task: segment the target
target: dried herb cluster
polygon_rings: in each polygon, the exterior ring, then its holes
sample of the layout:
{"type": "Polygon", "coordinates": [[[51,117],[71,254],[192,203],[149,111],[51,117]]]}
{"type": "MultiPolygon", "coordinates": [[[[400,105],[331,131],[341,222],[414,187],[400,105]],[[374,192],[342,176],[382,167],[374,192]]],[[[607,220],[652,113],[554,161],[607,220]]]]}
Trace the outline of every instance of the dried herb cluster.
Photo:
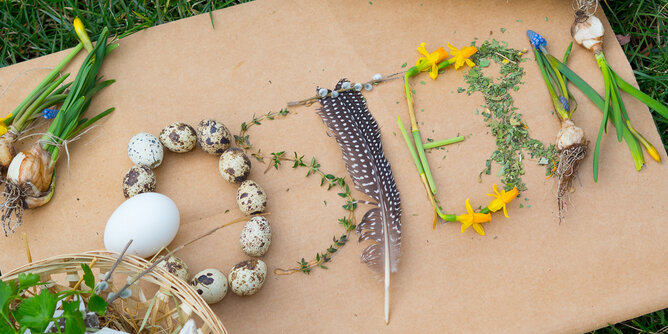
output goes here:
{"type": "Polygon", "coordinates": [[[500,43],[496,40],[486,41],[478,48],[478,52],[474,57],[474,61],[481,66],[472,67],[465,75],[465,79],[469,86],[466,91],[469,96],[475,92],[480,92],[484,95],[485,101],[484,110],[480,112],[496,141],[496,149],[487,161],[481,174],[491,174],[492,160],[501,166],[497,174],[500,177],[506,191],[516,187],[521,191],[526,190],[526,186],[522,180],[524,173],[523,160],[525,152],[533,159],[538,159],[538,163],[546,166],[546,175],[551,175],[555,167],[555,161],[556,151],[554,145],[547,146],[538,140],[530,137],[528,128],[521,115],[513,105],[514,101],[510,93],[519,89],[525,71],[519,64],[524,61],[521,50],[509,48],[506,42],[500,43]],[[483,69],[490,65],[490,60],[500,65],[500,75],[496,80],[483,74],[483,69]]]}
{"type": "Polygon", "coordinates": [[[322,171],[320,163],[312,156],[310,160],[294,151],[292,156],[286,154],[286,151],[272,152],[266,156],[252,145],[248,131],[253,125],[261,125],[264,120],[271,120],[289,115],[290,111],[282,108],[279,112],[270,112],[259,117],[253,116],[252,121],[242,123],[240,134],[234,136],[238,146],[262,163],[267,163],[267,171],[272,167],[278,170],[284,166],[283,162],[290,162],[293,169],[303,168],[307,170],[305,177],[317,174],[320,178],[320,186],[327,186],[327,191],[335,187],[341,191],[337,194],[346,201],[341,207],[349,213],[337,221],[342,225],[345,233],[338,237],[334,236],[332,243],[328,248],[321,252],[316,253],[313,259],[307,261],[304,257],[297,262],[298,266],[287,269],[275,269],[275,274],[291,274],[297,272],[310,273],[312,269],[319,267],[323,269],[329,269],[324,264],[330,261],[335,253],[349,241],[349,234],[356,229],[354,212],[357,207],[357,201],[352,197],[350,189],[343,177],[339,177],[322,171]]]}

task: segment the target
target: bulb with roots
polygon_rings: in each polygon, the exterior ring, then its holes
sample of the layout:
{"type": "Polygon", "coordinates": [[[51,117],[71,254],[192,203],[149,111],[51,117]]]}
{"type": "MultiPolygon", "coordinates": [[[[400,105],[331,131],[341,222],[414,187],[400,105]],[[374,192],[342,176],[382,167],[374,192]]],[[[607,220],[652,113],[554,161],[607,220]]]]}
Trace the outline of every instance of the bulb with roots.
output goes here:
{"type": "Polygon", "coordinates": [[[2,223],[5,234],[12,232],[14,228],[22,225],[22,218],[23,210],[39,207],[49,202],[54,192],[54,166],[51,160],[51,154],[45,150],[38,143],[26,151],[18,153],[13,159],[9,165],[3,193],[4,201],[0,206],[2,213],[0,219],[2,223]]]}
{"type": "Polygon", "coordinates": [[[557,186],[558,218],[560,222],[564,219],[566,210],[566,196],[572,185],[572,181],[578,170],[580,163],[584,158],[587,152],[587,147],[588,143],[585,136],[584,130],[574,124],[572,120],[568,119],[562,121],[562,126],[557,135],[556,145],[559,155],[559,161],[555,173],[558,185],[557,186]]]}

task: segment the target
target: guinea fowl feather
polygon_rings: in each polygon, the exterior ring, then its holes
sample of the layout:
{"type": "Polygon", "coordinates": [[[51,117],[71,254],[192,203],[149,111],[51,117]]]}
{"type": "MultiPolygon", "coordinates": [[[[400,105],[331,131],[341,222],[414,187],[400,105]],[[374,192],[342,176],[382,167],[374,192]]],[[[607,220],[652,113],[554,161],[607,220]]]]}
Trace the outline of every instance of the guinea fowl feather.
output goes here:
{"type": "MultiPolygon", "coordinates": [[[[371,270],[378,274],[384,273],[386,292],[386,322],[388,321],[389,289],[389,273],[396,271],[399,260],[401,240],[401,211],[399,193],[389,164],[382,149],[379,126],[367,108],[366,102],[361,93],[354,90],[348,90],[339,93],[337,97],[328,96],[318,99],[322,106],[317,112],[333,135],[342,150],[343,161],[356,189],[364,193],[376,201],[375,206],[366,212],[356,229],[360,241],[371,240],[373,243],[364,249],[361,255],[361,260],[368,265],[371,270]]],[[[334,89],[339,91],[346,79],[342,79],[334,89]]]]}

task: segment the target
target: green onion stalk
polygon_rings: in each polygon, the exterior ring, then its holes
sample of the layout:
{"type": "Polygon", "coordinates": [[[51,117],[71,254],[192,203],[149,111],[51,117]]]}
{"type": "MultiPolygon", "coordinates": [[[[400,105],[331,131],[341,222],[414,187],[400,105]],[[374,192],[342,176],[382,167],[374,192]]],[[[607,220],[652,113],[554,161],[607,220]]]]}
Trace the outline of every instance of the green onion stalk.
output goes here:
{"type": "MultiPolygon", "coordinates": [[[[558,217],[561,222],[565,216],[568,191],[572,189],[572,182],[577,173],[581,162],[585,157],[588,150],[588,143],[583,129],[575,125],[572,119],[572,115],[577,108],[577,103],[568,88],[568,79],[558,71],[555,65],[548,60],[549,54],[546,48],[547,42],[542,36],[531,30],[527,30],[527,35],[531,42],[536,60],[552,100],[556,114],[561,123],[561,129],[557,132],[556,147],[559,155],[556,168],[553,172],[557,181],[557,191],[558,217]]],[[[564,53],[563,62],[566,63],[572,48],[572,42],[564,53]]]]}
{"type": "Polygon", "coordinates": [[[653,159],[660,163],[661,158],[655,147],[633,128],[621,95],[622,90],[639,100],[668,120],[668,106],[653,99],[622,79],[609,65],[603,51],[603,41],[604,29],[600,20],[590,12],[591,6],[591,1],[578,1],[578,8],[575,13],[575,19],[571,29],[571,35],[576,42],[593,53],[603,76],[605,91],[603,98],[585,82],[558,60],[548,55],[547,60],[584,93],[601,109],[603,115],[594,152],[594,180],[598,181],[599,161],[599,153],[602,136],[606,129],[608,119],[614,125],[617,135],[617,139],[620,143],[624,139],[629,147],[637,170],[641,169],[644,163],[644,159],[642,151],[643,146],[653,159]]]}
{"type": "Polygon", "coordinates": [[[37,119],[41,117],[48,118],[53,118],[53,110],[47,109],[60,104],[65,100],[67,95],[65,92],[69,85],[63,85],[69,74],[60,75],[62,69],[83,49],[83,44],[79,43],[75,48],[71,50],[65,58],[61,60],[30,94],[9,114],[5,118],[0,121],[0,170],[6,170],[16,154],[14,144],[21,133],[22,133],[37,119]]]}
{"type": "Polygon", "coordinates": [[[28,150],[17,154],[12,161],[7,172],[7,180],[3,194],[5,198],[0,208],[2,212],[1,220],[5,234],[22,224],[22,216],[23,210],[41,206],[49,202],[55,190],[55,166],[58,160],[62,156],[61,151],[67,147],[67,143],[98,120],[112,112],[113,108],[107,110],[89,119],[83,117],[91,102],[94,95],[101,90],[114,82],[114,80],[102,80],[98,75],[101,66],[106,54],[116,47],[116,45],[107,45],[108,29],[104,28],[95,45],[86,57],[69,89],[59,112],[44,135],[28,150]]]}

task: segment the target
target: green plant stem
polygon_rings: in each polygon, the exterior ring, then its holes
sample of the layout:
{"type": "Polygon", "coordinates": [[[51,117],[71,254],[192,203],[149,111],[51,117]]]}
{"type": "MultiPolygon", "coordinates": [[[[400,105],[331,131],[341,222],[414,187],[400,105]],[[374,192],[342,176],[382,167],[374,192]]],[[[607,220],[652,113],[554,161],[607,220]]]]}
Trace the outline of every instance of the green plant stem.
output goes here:
{"type": "Polygon", "coordinates": [[[69,76],[69,74],[65,74],[47,86],[45,90],[36,98],[34,102],[29,105],[22,114],[19,119],[17,119],[11,124],[19,131],[23,130],[27,125],[35,112],[40,111],[39,107],[43,105],[45,101],[54,90],[66,80],[69,76]]]}
{"type": "Polygon", "coordinates": [[[412,158],[417,170],[420,175],[425,174],[421,164],[420,160],[412,143],[411,139],[406,130],[400,117],[398,115],[397,119],[397,123],[408,148],[412,158]]]}
{"type": "Polygon", "coordinates": [[[21,116],[22,112],[24,112],[28,101],[32,101],[39,93],[57,77],[62,69],[74,58],[83,47],[82,43],[79,43],[47,76],[42,81],[14,111],[11,120],[21,116]]]}
{"type": "Polygon", "coordinates": [[[550,66],[542,52],[534,48],[534,53],[535,57],[540,69],[548,90],[552,99],[554,107],[561,119],[565,120],[570,118],[570,114],[564,109],[561,102],[558,98],[552,82],[549,77],[547,67],[550,66]]]}
{"type": "MultiPolygon", "coordinates": [[[[554,63],[556,68],[563,74],[595,104],[604,114],[604,119],[605,117],[606,101],[587,83],[568,67],[552,56],[548,54],[547,58],[550,62],[554,63]]],[[[640,144],[629,130],[625,127],[622,128],[622,135],[628,146],[634,161],[635,166],[637,170],[641,170],[644,160],[640,144]]],[[[594,166],[594,180],[597,181],[598,173],[598,155],[595,149],[594,166]]]]}
{"type": "Polygon", "coordinates": [[[436,148],[442,146],[453,144],[465,140],[465,136],[460,136],[451,138],[448,139],[431,142],[424,143],[423,146],[424,149],[431,149],[436,148]]]}

